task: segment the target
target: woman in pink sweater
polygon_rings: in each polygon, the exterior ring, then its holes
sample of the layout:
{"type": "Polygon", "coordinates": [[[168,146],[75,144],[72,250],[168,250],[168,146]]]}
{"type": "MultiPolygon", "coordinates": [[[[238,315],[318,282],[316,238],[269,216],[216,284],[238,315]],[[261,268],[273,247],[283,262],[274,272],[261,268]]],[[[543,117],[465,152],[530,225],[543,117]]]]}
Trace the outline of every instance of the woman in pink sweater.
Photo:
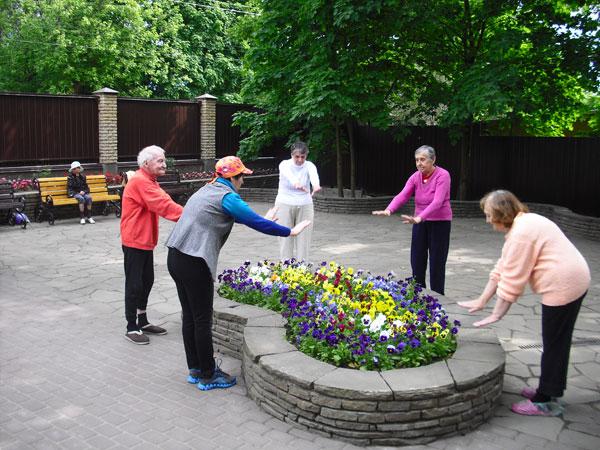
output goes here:
{"type": "Polygon", "coordinates": [[[542,216],[528,212],[528,208],[519,201],[514,194],[504,190],[496,190],[483,197],[480,204],[486,216],[486,220],[495,230],[506,234],[501,256],[491,274],[483,293],[475,300],[457,303],[471,312],[481,311],[495,294],[497,299],[492,314],[473,324],[477,327],[484,326],[500,320],[517,300],[529,282],[533,292],[542,295],[542,335],[543,349],[539,384],[537,390],[527,387],[521,391],[526,400],[513,404],[511,410],[519,414],[548,416],[561,414],[562,408],[552,399],[562,396],[566,387],[568,364],[573,330],[580,307],[590,285],[591,280],[589,267],[581,254],[562,232],[555,223],[542,216]]]}
{"type": "Polygon", "coordinates": [[[452,212],[450,204],[450,191],[451,181],[450,174],[442,168],[435,165],[436,156],[435,151],[432,147],[424,145],[415,150],[415,161],[417,170],[408,180],[403,189],[391,202],[384,211],[372,211],[373,215],[390,216],[406,203],[414,194],[415,210],[413,216],[402,215],[403,222],[413,224],[411,246],[411,264],[413,276],[418,283],[426,287],[425,278],[427,263],[429,256],[430,276],[430,289],[444,296],[445,280],[445,268],[449,247],[452,212]]]}

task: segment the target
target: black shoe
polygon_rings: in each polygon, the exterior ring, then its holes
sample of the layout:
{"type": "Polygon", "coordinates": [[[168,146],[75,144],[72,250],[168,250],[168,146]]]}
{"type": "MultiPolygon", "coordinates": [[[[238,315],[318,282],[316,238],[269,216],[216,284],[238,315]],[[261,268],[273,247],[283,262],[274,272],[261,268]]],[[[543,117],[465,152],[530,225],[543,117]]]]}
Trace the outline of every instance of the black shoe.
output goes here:
{"type": "Polygon", "coordinates": [[[144,335],[141,331],[137,330],[133,331],[129,331],[125,334],[125,338],[131,342],[138,345],[145,345],[150,343],[150,340],[148,336],[144,335]]]}
{"type": "Polygon", "coordinates": [[[140,328],[144,333],[158,335],[163,335],[167,334],[167,330],[161,327],[152,324],[148,324],[140,328]]]}

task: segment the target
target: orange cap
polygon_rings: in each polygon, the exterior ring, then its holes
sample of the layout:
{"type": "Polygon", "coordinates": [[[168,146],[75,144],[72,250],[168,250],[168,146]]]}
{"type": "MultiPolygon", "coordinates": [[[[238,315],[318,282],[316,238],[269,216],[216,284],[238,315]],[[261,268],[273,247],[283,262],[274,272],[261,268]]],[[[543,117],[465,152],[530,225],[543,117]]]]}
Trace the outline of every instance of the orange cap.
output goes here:
{"type": "Polygon", "coordinates": [[[246,174],[251,174],[254,172],[251,170],[246,168],[243,163],[238,157],[234,156],[226,156],[217,161],[215,166],[215,170],[218,176],[225,178],[230,178],[235,176],[241,173],[246,174]]]}

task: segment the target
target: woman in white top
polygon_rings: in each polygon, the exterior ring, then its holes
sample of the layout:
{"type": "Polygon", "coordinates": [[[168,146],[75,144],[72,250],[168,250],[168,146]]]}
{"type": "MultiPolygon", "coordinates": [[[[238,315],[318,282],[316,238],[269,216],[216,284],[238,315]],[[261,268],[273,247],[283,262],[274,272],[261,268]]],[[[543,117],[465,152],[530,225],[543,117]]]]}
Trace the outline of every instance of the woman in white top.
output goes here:
{"type": "Polygon", "coordinates": [[[280,239],[280,259],[288,259],[293,257],[299,260],[308,260],[313,224],[314,212],[312,196],[321,189],[319,178],[316,167],[312,162],[306,160],[308,153],[308,147],[304,142],[298,141],[291,146],[291,159],[282,161],[279,166],[279,186],[275,204],[278,209],[279,224],[288,227],[293,227],[304,220],[308,220],[312,223],[298,236],[284,239],[280,239]]]}

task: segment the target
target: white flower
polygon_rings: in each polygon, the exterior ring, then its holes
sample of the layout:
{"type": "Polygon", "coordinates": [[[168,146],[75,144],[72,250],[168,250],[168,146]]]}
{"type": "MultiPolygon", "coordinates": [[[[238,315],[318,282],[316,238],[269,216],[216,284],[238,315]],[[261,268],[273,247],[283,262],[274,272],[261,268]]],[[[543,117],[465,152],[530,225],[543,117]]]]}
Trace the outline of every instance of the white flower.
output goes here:
{"type": "Polygon", "coordinates": [[[269,268],[263,265],[264,266],[252,266],[249,270],[249,275],[253,277],[254,278],[256,278],[264,280],[268,278],[270,278],[271,272],[269,268]]]}
{"type": "Polygon", "coordinates": [[[369,326],[371,323],[371,317],[367,314],[362,317],[361,321],[364,326],[369,326]]]}
{"type": "Polygon", "coordinates": [[[370,325],[369,327],[369,331],[374,332],[375,332],[379,331],[384,324],[385,324],[387,319],[385,315],[381,313],[379,313],[375,319],[370,325]]]}
{"type": "Polygon", "coordinates": [[[397,319],[393,321],[392,324],[394,327],[399,328],[403,326],[404,324],[401,320],[397,319]]]}
{"type": "Polygon", "coordinates": [[[382,330],[380,333],[380,338],[384,338],[386,340],[390,337],[390,333],[391,334],[389,330],[382,330]]]}

